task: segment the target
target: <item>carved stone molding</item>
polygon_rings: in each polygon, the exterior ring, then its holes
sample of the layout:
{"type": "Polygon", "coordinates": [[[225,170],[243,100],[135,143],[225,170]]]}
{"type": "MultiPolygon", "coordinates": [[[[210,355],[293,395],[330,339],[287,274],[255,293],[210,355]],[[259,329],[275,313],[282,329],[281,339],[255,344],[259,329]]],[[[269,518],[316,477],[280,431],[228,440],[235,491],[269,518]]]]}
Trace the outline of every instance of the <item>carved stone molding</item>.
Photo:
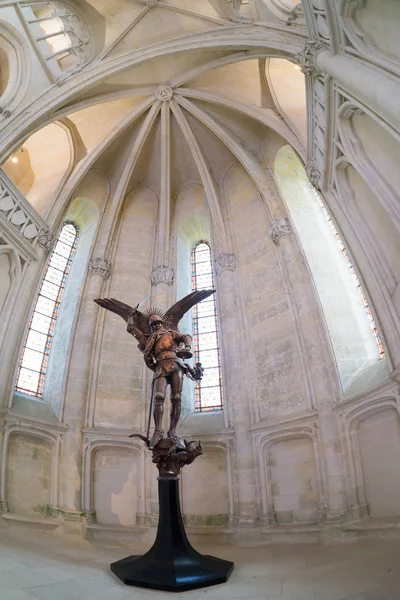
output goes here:
{"type": "Polygon", "coordinates": [[[286,25],[291,26],[299,17],[299,16],[303,14],[303,11],[301,2],[299,2],[291,11],[289,16],[286,22],[286,25]]]}
{"type": "Polygon", "coordinates": [[[167,284],[168,285],[172,285],[174,280],[174,270],[164,265],[162,265],[155,268],[152,272],[150,277],[152,286],[155,286],[161,283],[167,284]]]}
{"type": "Polygon", "coordinates": [[[307,75],[314,75],[318,73],[315,63],[315,57],[318,52],[324,49],[328,48],[327,44],[321,40],[306,41],[304,48],[300,53],[296,55],[296,60],[299,64],[303,73],[307,75]]]}
{"type": "Polygon", "coordinates": [[[217,276],[223,272],[227,270],[234,271],[236,268],[236,258],[235,254],[231,253],[220,253],[214,260],[214,266],[215,272],[217,276]]]}
{"type": "Polygon", "coordinates": [[[47,252],[51,251],[54,245],[56,239],[50,229],[48,229],[41,232],[38,237],[38,244],[44,248],[47,252]]]}
{"type": "Polygon", "coordinates": [[[0,513],[7,513],[8,511],[8,505],[6,500],[0,500],[0,513]]]}
{"type": "Polygon", "coordinates": [[[169,101],[173,96],[173,90],[170,86],[166,85],[159,85],[155,93],[155,95],[158,100],[165,101],[169,101]]]}
{"type": "Polygon", "coordinates": [[[320,170],[317,167],[314,161],[315,160],[311,160],[306,163],[305,168],[306,172],[311,184],[316,188],[318,189],[319,187],[322,175],[320,170]]]}
{"type": "Polygon", "coordinates": [[[111,261],[100,257],[91,260],[88,266],[88,275],[92,276],[93,275],[100,275],[104,280],[108,279],[111,273],[111,261]]]}
{"type": "Polygon", "coordinates": [[[283,236],[291,235],[291,229],[289,221],[287,217],[277,217],[273,219],[271,225],[270,234],[275,244],[278,245],[280,240],[283,236]]]}
{"type": "Polygon", "coordinates": [[[1,106],[0,108],[0,115],[1,115],[6,118],[9,118],[11,116],[12,112],[8,110],[4,110],[1,106]]]}

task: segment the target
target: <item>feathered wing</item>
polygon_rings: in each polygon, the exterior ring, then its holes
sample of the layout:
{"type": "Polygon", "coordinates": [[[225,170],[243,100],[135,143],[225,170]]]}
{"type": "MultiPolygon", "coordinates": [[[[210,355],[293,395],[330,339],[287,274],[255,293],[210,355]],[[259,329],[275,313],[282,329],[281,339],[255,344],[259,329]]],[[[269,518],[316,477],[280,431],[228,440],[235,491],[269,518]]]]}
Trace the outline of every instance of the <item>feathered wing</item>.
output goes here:
{"type": "Polygon", "coordinates": [[[216,292],[213,290],[202,290],[200,291],[194,291],[189,294],[174,304],[166,313],[164,317],[164,321],[167,327],[177,331],[179,322],[185,313],[196,304],[200,302],[216,292]]]}
{"type": "Polygon", "coordinates": [[[114,298],[105,298],[101,299],[97,298],[94,302],[106,309],[119,315],[127,322],[129,317],[136,328],[144,334],[149,334],[148,324],[148,320],[142,312],[114,298]]]}

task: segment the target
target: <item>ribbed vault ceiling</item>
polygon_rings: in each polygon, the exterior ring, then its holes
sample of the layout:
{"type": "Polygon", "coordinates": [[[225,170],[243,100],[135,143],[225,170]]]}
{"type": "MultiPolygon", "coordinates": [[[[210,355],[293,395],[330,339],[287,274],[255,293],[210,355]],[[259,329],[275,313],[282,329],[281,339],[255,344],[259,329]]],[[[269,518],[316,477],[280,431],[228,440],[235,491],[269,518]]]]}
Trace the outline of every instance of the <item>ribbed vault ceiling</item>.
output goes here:
{"type": "MultiPolygon", "coordinates": [[[[94,77],[92,86],[77,87],[73,97],[49,117],[46,122],[60,122],[70,130],[74,156],[72,173],[62,193],[66,198],[90,168],[101,168],[109,177],[112,188],[123,184],[126,191],[139,184],[149,185],[157,195],[176,196],[188,182],[203,184],[208,198],[215,194],[224,174],[235,161],[239,161],[256,183],[261,185],[260,160],[265,152],[267,141],[277,135],[286,140],[303,158],[305,153],[306,119],[304,77],[295,64],[275,56],[270,58],[265,48],[246,50],[236,45],[192,50],[184,48],[183,42],[195,34],[238,27],[236,23],[222,16],[222,1],[208,2],[201,0],[166,0],[156,3],[139,0],[92,0],[91,4],[106,19],[106,41],[104,49],[91,66],[92,70],[105,69],[99,83],[94,77]],[[176,40],[178,50],[167,54],[162,52],[134,66],[122,67],[127,56],[139,48],[148,49],[155,43],[176,40]],[[119,58],[120,68],[115,72],[115,62],[119,58]]],[[[49,147],[54,159],[58,148],[49,147]]]]}

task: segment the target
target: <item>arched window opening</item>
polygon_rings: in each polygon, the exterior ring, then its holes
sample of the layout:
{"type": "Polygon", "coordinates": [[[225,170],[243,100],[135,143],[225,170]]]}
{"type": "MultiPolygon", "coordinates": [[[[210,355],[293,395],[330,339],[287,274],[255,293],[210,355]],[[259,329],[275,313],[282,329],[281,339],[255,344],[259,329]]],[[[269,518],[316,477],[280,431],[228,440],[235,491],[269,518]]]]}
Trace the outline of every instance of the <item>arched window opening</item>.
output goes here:
{"type": "Polygon", "coordinates": [[[316,190],[312,187],[305,171],[293,149],[285,145],[277,153],[274,166],[274,172],[304,252],[319,299],[331,341],[342,389],[344,396],[359,393],[373,382],[375,385],[387,377],[387,367],[382,344],[365,294],[362,289],[351,259],[341,240],[329,214],[316,190]]]}
{"type": "MultiPolygon", "coordinates": [[[[195,412],[205,412],[223,410],[223,393],[221,377],[221,366],[215,294],[193,307],[193,345],[195,362],[201,362],[204,369],[204,374],[201,382],[195,382],[195,412]]],[[[192,289],[213,289],[214,285],[210,243],[202,240],[192,247],[192,289]]]]}
{"type": "Polygon", "coordinates": [[[354,279],[357,288],[359,292],[371,326],[379,350],[380,358],[385,358],[385,353],[381,339],[372,313],[368,301],[347,250],[338,232],[330,214],[317,192],[312,188],[315,194],[329,224],[336,238],[340,248],[346,260],[347,264],[354,279]]]}
{"type": "Polygon", "coordinates": [[[90,44],[89,32],[85,24],[78,14],[74,12],[65,5],[57,2],[42,2],[35,4],[23,5],[24,15],[40,49],[42,43],[46,42],[51,53],[44,56],[47,61],[55,60],[60,71],[66,71],[71,69],[87,60],[90,44]]]}
{"type": "Polygon", "coordinates": [[[42,398],[48,359],[54,332],[55,325],[72,260],[76,250],[79,234],[76,226],[70,222],[66,222],[62,227],[51,255],[42,281],[24,342],[15,388],[17,392],[37,397],[42,398]]]}

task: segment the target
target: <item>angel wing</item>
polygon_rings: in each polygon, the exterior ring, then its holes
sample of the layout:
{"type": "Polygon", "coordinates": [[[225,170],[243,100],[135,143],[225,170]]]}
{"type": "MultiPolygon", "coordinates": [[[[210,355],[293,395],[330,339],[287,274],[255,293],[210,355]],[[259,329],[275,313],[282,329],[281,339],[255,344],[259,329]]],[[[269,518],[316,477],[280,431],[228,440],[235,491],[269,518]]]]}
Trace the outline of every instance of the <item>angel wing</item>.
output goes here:
{"type": "Polygon", "coordinates": [[[214,290],[203,290],[199,291],[194,291],[189,294],[177,302],[171,307],[167,311],[164,316],[164,321],[167,328],[177,330],[179,322],[185,313],[196,304],[200,302],[216,292],[214,290]]]}
{"type": "Polygon", "coordinates": [[[150,333],[148,325],[148,318],[140,311],[136,308],[134,308],[114,298],[106,298],[102,299],[98,298],[93,301],[105,309],[106,309],[119,315],[127,322],[129,321],[140,333],[147,335],[150,333]]]}

